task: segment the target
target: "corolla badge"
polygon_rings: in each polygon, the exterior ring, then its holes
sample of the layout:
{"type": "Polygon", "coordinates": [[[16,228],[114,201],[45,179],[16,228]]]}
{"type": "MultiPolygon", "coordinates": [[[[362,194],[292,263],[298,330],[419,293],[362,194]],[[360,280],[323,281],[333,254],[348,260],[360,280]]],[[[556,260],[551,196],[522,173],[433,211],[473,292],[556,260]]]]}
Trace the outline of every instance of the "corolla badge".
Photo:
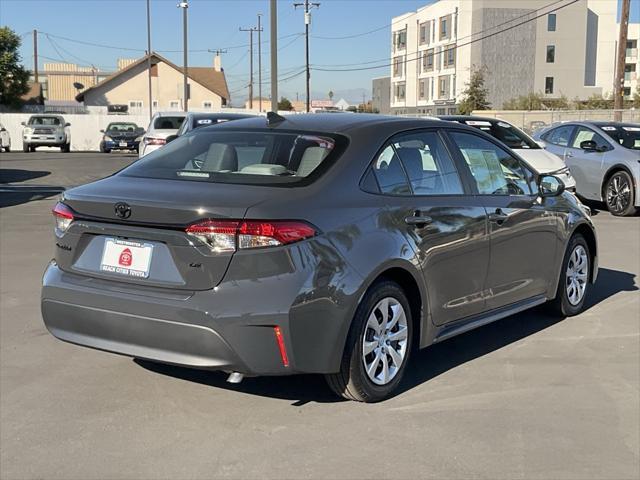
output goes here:
{"type": "Polygon", "coordinates": [[[131,215],[131,208],[128,204],[123,202],[120,202],[115,204],[114,208],[116,216],[120,218],[125,219],[129,218],[131,215]]]}

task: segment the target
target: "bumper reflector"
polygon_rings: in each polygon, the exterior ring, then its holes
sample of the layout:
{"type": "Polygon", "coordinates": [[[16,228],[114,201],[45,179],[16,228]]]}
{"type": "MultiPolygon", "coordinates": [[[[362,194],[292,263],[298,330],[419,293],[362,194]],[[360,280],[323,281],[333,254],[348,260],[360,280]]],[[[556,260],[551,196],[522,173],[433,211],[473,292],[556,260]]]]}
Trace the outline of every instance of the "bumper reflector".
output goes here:
{"type": "Polygon", "coordinates": [[[289,366],[289,362],[283,337],[281,330],[279,326],[275,326],[274,331],[276,339],[279,349],[283,366],[287,367],[289,366]]]}

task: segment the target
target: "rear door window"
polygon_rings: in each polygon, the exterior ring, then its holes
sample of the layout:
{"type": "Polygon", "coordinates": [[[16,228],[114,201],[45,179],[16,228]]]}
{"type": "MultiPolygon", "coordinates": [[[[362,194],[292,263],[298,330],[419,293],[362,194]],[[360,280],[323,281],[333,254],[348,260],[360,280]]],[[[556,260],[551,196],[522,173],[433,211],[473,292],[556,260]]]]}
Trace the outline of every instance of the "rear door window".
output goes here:
{"type": "Polygon", "coordinates": [[[532,195],[532,186],[535,182],[534,175],[527,169],[514,157],[505,150],[485,139],[478,136],[462,132],[452,132],[450,136],[458,147],[467,164],[476,183],[478,192],[483,195],[532,195]]]}
{"type": "Polygon", "coordinates": [[[554,145],[566,147],[568,145],[572,135],[574,128],[573,126],[560,126],[550,131],[543,136],[544,140],[554,145]]]}
{"type": "Polygon", "coordinates": [[[160,116],[155,119],[154,124],[154,129],[178,130],[181,126],[183,122],[185,117],[181,116],[160,116]]]}

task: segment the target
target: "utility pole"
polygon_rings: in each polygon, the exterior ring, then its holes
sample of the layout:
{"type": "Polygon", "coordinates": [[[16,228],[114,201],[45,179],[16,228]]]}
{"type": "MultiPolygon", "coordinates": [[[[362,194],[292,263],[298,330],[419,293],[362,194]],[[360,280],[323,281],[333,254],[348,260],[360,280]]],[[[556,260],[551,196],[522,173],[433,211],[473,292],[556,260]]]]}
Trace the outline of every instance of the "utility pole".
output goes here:
{"type": "Polygon", "coordinates": [[[253,109],[253,49],[253,32],[258,30],[254,27],[246,28],[239,27],[239,31],[249,32],[250,40],[250,51],[249,55],[250,59],[250,71],[249,92],[249,109],[253,109]]]}
{"type": "Polygon", "coordinates": [[[35,30],[34,28],[33,32],[34,62],[34,80],[36,84],[37,84],[39,80],[38,63],[38,46],[37,44],[38,40],[38,36],[36,28],[35,30]]]}
{"type": "Polygon", "coordinates": [[[320,3],[314,2],[309,2],[309,0],[305,0],[304,3],[294,3],[294,8],[302,6],[304,7],[305,35],[305,48],[306,70],[306,113],[310,112],[310,78],[309,55],[309,27],[311,20],[311,16],[310,9],[315,8],[319,8],[320,3]]]}
{"type": "Polygon", "coordinates": [[[624,76],[626,52],[626,48],[628,33],[628,29],[630,5],[630,0],[622,0],[622,7],[618,45],[614,83],[614,107],[615,111],[614,115],[615,121],[622,121],[622,114],[624,90],[624,76]]]}
{"type": "Polygon", "coordinates": [[[262,81],[261,48],[261,31],[262,33],[261,18],[262,14],[259,13],[257,16],[258,21],[257,25],[258,39],[258,89],[259,107],[259,111],[262,112],[262,81]]]}
{"type": "Polygon", "coordinates": [[[152,70],[151,53],[151,32],[150,9],[150,0],[147,0],[146,3],[147,27],[147,53],[148,57],[147,59],[148,81],[148,88],[149,120],[150,122],[153,115],[152,88],[152,75],[151,68],[152,70]]]}
{"type": "Polygon", "coordinates": [[[278,97],[277,78],[278,74],[277,61],[277,0],[270,0],[270,43],[271,57],[270,61],[271,79],[271,111],[277,112],[278,97]]]}
{"type": "Polygon", "coordinates": [[[188,26],[187,21],[188,1],[182,1],[176,7],[183,9],[183,82],[184,86],[183,99],[183,109],[186,113],[188,110],[189,89],[188,82],[188,26]]]}

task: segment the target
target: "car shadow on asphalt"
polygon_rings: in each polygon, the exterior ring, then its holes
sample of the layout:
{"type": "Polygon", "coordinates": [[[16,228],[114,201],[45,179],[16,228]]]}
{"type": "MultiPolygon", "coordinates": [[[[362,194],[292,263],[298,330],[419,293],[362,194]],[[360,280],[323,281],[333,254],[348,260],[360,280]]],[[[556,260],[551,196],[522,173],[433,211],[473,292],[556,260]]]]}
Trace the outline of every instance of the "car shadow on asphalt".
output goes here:
{"type": "Polygon", "coordinates": [[[52,173],[49,171],[37,171],[33,170],[13,169],[8,169],[2,168],[0,171],[0,184],[5,183],[13,183],[22,182],[33,179],[40,178],[50,175],[52,173]]]}
{"type": "Polygon", "coordinates": [[[22,184],[22,182],[45,177],[52,173],[49,171],[44,171],[17,169],[0,169],[0,208],[19,205],[25,203],[37,200],[42,200],[57,195],[66,189],[61,186],[52,185],[26,184],[22,184]]]}
{"type": "MultiPolygon", "coordinates": [[[[543,306],[508,317],[413,353],[411,362],[400,385],[394,396],[407,392],[452,369],[562,322],[564,318],[549,314],[543,306]]],[[[332,394],[321,375],[303,375],[279,377],[246,377],[241,384],[231,384],[226,382],[227,375],[221,372],[197,370],[136,359],[135,363],[152,372],[221,389],[231,390],[247,394],[293,401],[292,406],[301,406],[309,402],[328,403],[345,401],[332,394]]],[[[618,293],[638,290],[634,274],[601,267],[595,286],[591,288],[585,309],[589,309],[618,293]]]]}

